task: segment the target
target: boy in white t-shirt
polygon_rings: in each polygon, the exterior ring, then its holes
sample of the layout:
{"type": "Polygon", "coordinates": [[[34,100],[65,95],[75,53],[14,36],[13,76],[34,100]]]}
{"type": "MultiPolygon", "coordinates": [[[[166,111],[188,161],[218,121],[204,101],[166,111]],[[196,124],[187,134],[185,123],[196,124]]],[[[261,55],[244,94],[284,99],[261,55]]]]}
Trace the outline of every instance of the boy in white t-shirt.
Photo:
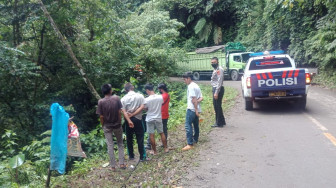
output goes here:
{"type": "Polygon", "coordinates": [[[199,113],[201,113],[201,108],[200,103],[203,99],[202,93],[199,87],[196,83],[192,81],[192,75],[189,71],[183,75],[184,82],[188,85],[187,94],[187,108],[185,125],[187,141],[187,146],[181,149],[183,150],[181,151],[185,151],[193,148],[194,143],[198,143],[199,133],[199,113]],[[194,135],[193,132],[193,128],[194,130],[194,135]]]}
{"type": "Polygon", "coordinates": [[[156,155],[157,154],[155,140],[154,134],[156,129],[158,134],[160,134],[163,146],[164,146],[164,151],[167,152],[169,151],[167,144],[166,138],[163,131],[162,117],[161,114],[161,107],[164,101],[163,100],[162,96],[160,95],[155,94],[154,90],[153,89],[154,86],[151,84],[146,84],[145,87],[146,93],[150,96],[146,98],[145,99],[145,108],[147,108],[146,125],[147,123],[147,131],[150,137],[150,141],[152,150],[150,153],[154,155],[156,155]]]}

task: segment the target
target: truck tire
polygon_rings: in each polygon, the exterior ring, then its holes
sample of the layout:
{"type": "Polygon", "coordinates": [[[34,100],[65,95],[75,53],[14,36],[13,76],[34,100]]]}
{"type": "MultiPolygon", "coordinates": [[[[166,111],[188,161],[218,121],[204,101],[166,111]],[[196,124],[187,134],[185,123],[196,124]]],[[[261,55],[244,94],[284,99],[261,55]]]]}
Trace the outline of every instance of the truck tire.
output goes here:
{"type": "Polygon", "coordinates": [[[199,72],[193,72],[193,79],[197,81],[200,79],[200,75],[199,72]]]}
{"type": "Polygon", "coordinates": [[[304,96],[302,98],[298,100],[297,104],[299,109],[301,110],[305,110],[306,108],[307,98],[308,97],[304,96]]]}
{"type": "Polygon", "coordinates": [[[245,110],[249,111],[253,110],[253,101],[251,100],[250,102],[249,100],[245,100],[245,110]]]}
{"type": "Polygon", "coordinates": [[[238,81],[240,78],[238,71],[234,70],[232,70],[230,75],[232,80],[234,81],[238,81]]]}

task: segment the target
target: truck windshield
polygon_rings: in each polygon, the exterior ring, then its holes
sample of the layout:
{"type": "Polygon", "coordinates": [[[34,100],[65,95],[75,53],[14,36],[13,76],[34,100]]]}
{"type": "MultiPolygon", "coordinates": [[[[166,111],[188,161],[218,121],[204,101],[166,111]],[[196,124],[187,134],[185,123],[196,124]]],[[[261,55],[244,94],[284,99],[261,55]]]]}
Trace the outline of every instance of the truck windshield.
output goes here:
{"type": "Polygon", "coordinates": [[[250,57],[249,54],[251,53],[244,53],[246,54],[242,54],[242,62],[245,63],[247,62],[250,57]]]}
{"type": "Polygon", "coordinates": [[[288,68],[292,67],[291,63],[289,59],[285,57],[277,58],[274,57],[274,58],[269,59],[271,58],[260,59],[251,61],[250,65],[249,70],[254,70],[269,69],[284,68],[288,68]]]}

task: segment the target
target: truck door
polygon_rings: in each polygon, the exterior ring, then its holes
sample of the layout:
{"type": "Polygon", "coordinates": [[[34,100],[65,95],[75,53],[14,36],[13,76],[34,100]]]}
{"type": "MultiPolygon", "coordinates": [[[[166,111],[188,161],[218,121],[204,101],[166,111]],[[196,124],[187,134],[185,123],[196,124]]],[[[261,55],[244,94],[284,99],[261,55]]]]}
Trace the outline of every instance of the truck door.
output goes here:
{"type": "Polygon", "coordinates": [[[225,63],[223,67],[224,69],[224,75],[228,75],[229,67],[229,53],[227,53],[225,59],[225,63]]]}

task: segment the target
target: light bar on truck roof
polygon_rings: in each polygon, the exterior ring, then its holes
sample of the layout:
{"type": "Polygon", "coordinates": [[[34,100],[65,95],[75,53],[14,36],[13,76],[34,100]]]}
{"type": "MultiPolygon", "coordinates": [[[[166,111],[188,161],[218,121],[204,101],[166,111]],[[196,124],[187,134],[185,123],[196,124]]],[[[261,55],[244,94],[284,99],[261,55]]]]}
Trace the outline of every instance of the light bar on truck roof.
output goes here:
{"type": "Polygon", "coordinates": [[[249,54],[250,57],[254,57],[258,56],[269,55],[280,54],[284,54],[284,51],[282,50],[278,50],[280,51],[272,51],[258,52],[249,54]]]}

